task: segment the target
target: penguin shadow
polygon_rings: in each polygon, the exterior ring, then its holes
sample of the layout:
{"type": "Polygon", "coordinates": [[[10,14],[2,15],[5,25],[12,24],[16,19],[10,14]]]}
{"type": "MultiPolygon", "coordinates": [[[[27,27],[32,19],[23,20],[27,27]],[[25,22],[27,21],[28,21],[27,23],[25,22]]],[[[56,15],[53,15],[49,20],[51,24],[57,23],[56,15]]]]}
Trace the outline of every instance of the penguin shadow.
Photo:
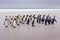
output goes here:
{"type": "Polygon", "coordinates": [[[45,31],[54,31],[55,30],[54,25],[45,25],[45,29],[44,27],[45,31]]]}
{"type": "Polygon", "coordinates": [[[27,30],[30,31],[30,26],[31,28],[30,24],[25,24],[27,30]]]}
{"type": "Polygon", "coordinates": [[[33,31],[31,31],[33,35],[34,37],[35,35],[36,28],[35,27],[31,27],[31,30],[33,31]]]}
{"type": "Polygon", "coordinates": [[[55,31],[55,24],[51,25],[52,32],[53,31],[55,31]]]}
{"type": "Polygon", "coordinates": [[[45,31],[50,31],[51,29],[51,25],[47,24],[46,26],[45,24],[45,31]]]}
{"type": "Polygon", "coordinates": [[[11,26],[5,26],[4,31],[9,34],[11,33],[11,26]]]}
{"type": "Polygon", "coordinates": [[[36,26],[37,28],[41,28],[41,24],[39,23],[37,23],[36,26]]]}
{"type": "Polygon", "coordinates": [[[50,24],[52,25],[48,25],[50,26],[48,27],[50,31],[55,31],[55,24],[50,24]]]}

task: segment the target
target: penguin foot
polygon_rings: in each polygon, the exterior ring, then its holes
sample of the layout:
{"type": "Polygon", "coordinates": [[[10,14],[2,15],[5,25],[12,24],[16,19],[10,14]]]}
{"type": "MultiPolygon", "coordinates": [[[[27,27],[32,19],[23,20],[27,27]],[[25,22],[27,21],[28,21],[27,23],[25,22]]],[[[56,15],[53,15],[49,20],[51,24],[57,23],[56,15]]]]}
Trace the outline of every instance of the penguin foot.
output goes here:
{"type": "Polygon", "coordinates": [[[4,26],[7,28],[9,26],[4,26]]]}

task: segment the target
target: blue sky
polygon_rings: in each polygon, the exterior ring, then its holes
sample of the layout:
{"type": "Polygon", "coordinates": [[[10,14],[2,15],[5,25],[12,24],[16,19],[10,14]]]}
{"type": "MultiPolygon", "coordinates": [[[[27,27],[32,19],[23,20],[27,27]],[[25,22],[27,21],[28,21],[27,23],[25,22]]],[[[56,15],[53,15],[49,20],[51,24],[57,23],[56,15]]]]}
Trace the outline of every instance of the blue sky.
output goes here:
{"type": "Polygon", "coordinates": [[[0,8],[60,8],[60,0],[0,0],[0,8]]]}

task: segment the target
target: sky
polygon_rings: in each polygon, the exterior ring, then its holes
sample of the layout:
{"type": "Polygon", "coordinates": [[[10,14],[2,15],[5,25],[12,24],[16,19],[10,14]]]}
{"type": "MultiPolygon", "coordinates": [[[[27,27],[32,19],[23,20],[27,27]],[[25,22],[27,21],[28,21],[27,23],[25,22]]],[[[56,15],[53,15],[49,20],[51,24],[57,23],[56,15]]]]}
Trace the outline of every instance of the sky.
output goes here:
{"type": "Polygon", "coordinates": [[[0,8],[22,8],[20,9],[25,8],[36,8],[45,9],[48,8],[46,9],[52,8],[53,9],[54,8],[58,8],[59,10],[60,6],[60,0],[0,0],[0,8]]]}

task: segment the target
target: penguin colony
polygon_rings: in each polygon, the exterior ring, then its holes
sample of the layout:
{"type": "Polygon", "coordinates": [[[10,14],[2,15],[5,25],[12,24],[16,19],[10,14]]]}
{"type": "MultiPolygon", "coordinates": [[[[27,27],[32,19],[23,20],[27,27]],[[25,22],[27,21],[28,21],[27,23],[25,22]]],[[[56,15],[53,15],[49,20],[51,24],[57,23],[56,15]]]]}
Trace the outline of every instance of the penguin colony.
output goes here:
{"type": "Polygon", "coordinates": [[[16,24],[18,26],[20,26],[20,24],[27,24],[27,25],[31,24],[32,28],[33,27],[37,26],[35,25],[36,23],[40,24],[49,25],[54,24],[56,22],[57,24],[57,19],[56,21],[55,16],[51,17],[48,13],[47,17],[46,15],[42,15],[38,14],[36,17],[36,14],[32,15],[33,14],[29,15],[22,15],[22,16],[18,14],[17,16],[5,16],[4,25],[6,27],[8,27],[10,25],[14,28],[16,28],[16,24]]]}

